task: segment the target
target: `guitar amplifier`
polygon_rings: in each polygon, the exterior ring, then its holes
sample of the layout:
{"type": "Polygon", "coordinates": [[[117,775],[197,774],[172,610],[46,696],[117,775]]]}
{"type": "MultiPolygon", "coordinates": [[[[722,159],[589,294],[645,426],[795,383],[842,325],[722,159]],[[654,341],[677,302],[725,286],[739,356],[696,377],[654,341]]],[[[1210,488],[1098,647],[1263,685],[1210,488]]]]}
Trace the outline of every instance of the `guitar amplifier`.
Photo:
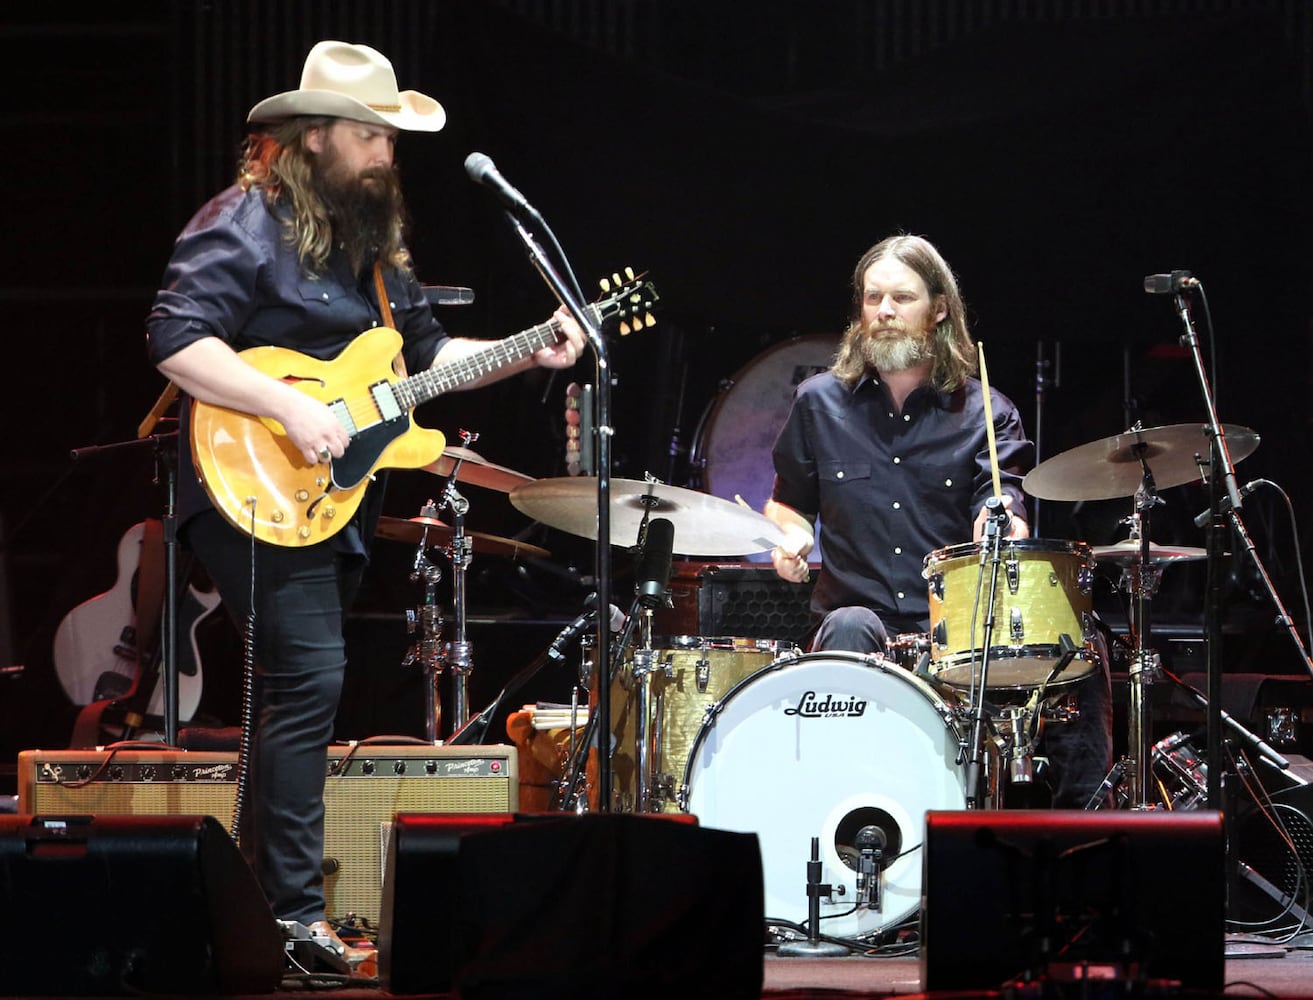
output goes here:
{"type": "Polygon", "coordinates": [[[659,608],[654,611],[653,630],[660,636],[693,635],[707,637],[730,636],[783,641],[801,646],[810,629],[810,583],[792,583],[779,577],[770,564],[682,562],[675,564],[675,572],[667,586],[673,608],[659,608]]]}
{"type": "MultiPolygon", "coordinates": [[[[397,813],[512,813],[519,808],[517,751],[511,746],[356,745],[329,748],[325,794],[325,886],[328,916],[339,919],[351,912],[377,925],[380,915],[383,872],[393,817],[397,813]]],[[[52,815],[211,815],[230,827],[236,796],[237,756],[234,752],[161,750],[120,750],[25,751],[18,755],[18,808],[21,813],[52,815]]]]}

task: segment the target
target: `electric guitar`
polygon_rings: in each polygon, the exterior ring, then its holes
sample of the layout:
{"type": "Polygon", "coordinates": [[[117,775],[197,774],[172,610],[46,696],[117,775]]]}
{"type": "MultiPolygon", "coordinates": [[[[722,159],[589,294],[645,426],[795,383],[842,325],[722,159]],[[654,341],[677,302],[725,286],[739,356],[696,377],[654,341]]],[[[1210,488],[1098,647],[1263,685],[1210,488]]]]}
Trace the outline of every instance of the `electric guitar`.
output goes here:
{"type": "MultiPolygon", "coordinates": [[[[290,384],[329,405],[351,437],[345,453],[328,464],[307,465],[277,421],[193,400],[191,415],[191,443],[196,472],[215,506],[231,524],[261,541],[288,547],[310,545],[331,537],[351,519],[373,474],[379,468],[420,468],[438,460],[446,443],[443,433],[413,424],[413,407],[525,359],[562,339],[561,325],[554,319],[507,338],[457,360],[403,378],[391,366],[403,343],[399,332],[381,326],[359,335],[334,360],[322,361],[285,348],[257,347],[240,352],[240,358],[260,371],[290,384]]],[[[622,334],[653,324],[650,308],[658,301],[654,287],[629,273],[629,280],[597,302],[586,308],[595,323],[620,317],[622,334]]]]}
{"type": "MultiPolygon", "coordinates": [[[[139,679],[139,644],[135,581],[143,550],[144,524],[139,523],[127,529],[118,546],[118,575],[113,588],[76,606],[67,613],[58,626],[53,643],[54,667],[66,695],[78,706],[117,701],[130,693],[139,679]]],[[[195,628],[221,603],[217,591],[202,591],[190,585],[179,603],[177,616],[180,640],[177,645],[179,719],[191,719],[200,703],[203,680],[195,628]]],[[[153,685],[147,710],[152,715],[163,715],[163,684],[153,685]]]]}

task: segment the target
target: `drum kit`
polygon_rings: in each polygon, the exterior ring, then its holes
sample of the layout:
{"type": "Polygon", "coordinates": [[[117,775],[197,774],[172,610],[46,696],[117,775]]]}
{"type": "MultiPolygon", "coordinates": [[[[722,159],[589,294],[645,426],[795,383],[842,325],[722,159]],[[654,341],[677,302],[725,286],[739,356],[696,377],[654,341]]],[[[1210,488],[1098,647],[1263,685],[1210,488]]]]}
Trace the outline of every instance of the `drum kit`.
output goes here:
{"type": "MultiPolygon", "coordinates": [[[[1207,478],[1209,442],[1200,424],[1131,429],[1041,462],[1023,481],[1025,492],[1041,500],[1134,499],[1128,540],[1105,546],[1040,539],[998,539],[991,613],[982,608],[987,541],[950,545],[924,556],[930,631],[893,637],[885,653],[804,652],[792,644],[802,637],[654,636],[654,608],[635,603],[607,670],[591,660],[591,645],[584,635],[579,676],[592,703],[609,696],[611,732],[598,740],[595,712],[580,711],[550,806],[568,811],[596,810],[594,747],[608,745],[613,781],[609,811],[694,814],[703,825],[755,833],[761,848],[768,917],[799,927],[818,908],[828,935],[872,942],[908,922],[920,905],[922,866],[919,850],[925,811],[1007,806],[1012,787],[1032,781],[1030,758],[1043,726],[1064,724],[1077,714],[1072,687],[1101,668],[1104,647],[1092,603],[1096,569],[1113,568],[1118,586],[1133,598],[1128,759],[1120,763],[1133,792],[1119,803],[1139,807],[1154,765],[1195,775],[1188,745],[1149,747],[1147,686],[1155,681],[1156,656],[1148,645],[1148,605],[1167,566],[1206,557],[1203,549],[1157,545],[1149,540],[1150,516],[1160,490],[1207,478]],[[980,784],[967,766],[974,721],[984,718],[980,784]]],[[[668,518],[674,525],[674,551],[689,556],[743,556],[773,547],[780,535],[774,524],[742,502],[652,481],[611,481],[613,539],[641,539],[652,518],[668,518]]],[[[467,450],[449,450],[448,491],[458,480],[507,489],[513,506],[536,521],[583,538],[597,538],[596,480],[585,477],[534,480],[491,465],[467,450]]],[[[471,550],[508,555],[547,554],[524,543],[463,531],[463,507],[447,498],[455,523],[448,527],[431,508],[415,519],[383,521],[381,536],[449,548],[458,577],[471,550]]],[[[1235,461],[1257,448],[1258,436],[1242,426],[1225,429],[1235,461]]],[[[416,657],[434,656],[435,643],[420,641],[416,657]]],[[[435,622],[425,619],[426,639],[433,640],[435,622]]],[[[447,648],[448,666],[465,667],[447,648]]]]}

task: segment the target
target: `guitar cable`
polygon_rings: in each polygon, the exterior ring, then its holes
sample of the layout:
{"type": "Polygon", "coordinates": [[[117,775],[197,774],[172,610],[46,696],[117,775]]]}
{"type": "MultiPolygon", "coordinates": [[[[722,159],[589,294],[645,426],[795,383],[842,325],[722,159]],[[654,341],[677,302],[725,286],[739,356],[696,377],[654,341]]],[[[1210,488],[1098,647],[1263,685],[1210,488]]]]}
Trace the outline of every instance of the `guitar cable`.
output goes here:
{"type": "Polygon", "coordinates": [[[243,662],[241,710],[237,777],[231,831],[232,839],[240,845],[242,815],[249,783],[249,762],[251,750],[254,713],[255,644],[257,619],[256,606],[256,572],[255,515],[256,497],[246,498],[251,514],[250,548],[249,553],[250,570],[248,600],[248,608],[243,631],[243,662]]]}

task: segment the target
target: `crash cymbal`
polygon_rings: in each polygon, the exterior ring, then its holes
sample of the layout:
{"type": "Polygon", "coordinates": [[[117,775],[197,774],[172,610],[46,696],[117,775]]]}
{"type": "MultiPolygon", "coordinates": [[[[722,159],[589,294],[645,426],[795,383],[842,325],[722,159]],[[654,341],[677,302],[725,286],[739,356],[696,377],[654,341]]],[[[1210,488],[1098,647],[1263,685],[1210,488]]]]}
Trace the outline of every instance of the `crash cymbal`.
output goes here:
{"type": "MultiPolygon", "coordinates": [[[[1126,539],[1120,542],[1110,545],[1092,547],[1091,552],[1096,562],[1127,566],[1136,564],[1141,559],[1141,545],[1138,540],[1126,539]]],[[[1203,548],[1166,546],[1150,543],[1149,560],[1151,564],[1156,564],[1205,559],[1207,554],[1203,548]]]]}
{"type": "MultiPolygon", "coordinates": [[[[454,535],[454,528],[437,519],[422,516],[409,519],[381,516],[376,531],[376,537],[417,545],[423,538],[430,547],[446,546],[454,535]]],[[[549,558],[550,554],[546,549],[514,539],[467,530],[464,535],[471,540],[474,553],[503,556],[515,559],[524,557],[549,558]]]]}
{"type": "MultiPolygon", "coordinates": [[[[783,536],[775,524],[751,509],[711,495],[679,487],[636,481],[614,479],[610,481],[611,501],[610,531],[612,545],[634,545],[644,513],[649,511],[651,518],[668,518],[674,525],[674,552],[686,555],[742,555],[765,550],[777,545],[783,536]],[[650,507],[643,501],[645,494],[654,498],[650,507]]],[[[592,539],[597,539],[597,479],[593,477],[570,477],[539,480],[516,488],[510,495],[511,504],[529,517],[572,534],[592,539]]]]}
{"type": "Polygon", "coordinates": [[[475,485],[488,489],[508,493],[518,486],[535,481],[533,477],[528,476],[511,469],[491,463],[470,449],[451,445],[444,450],[441,457],[423,468],[437,475],[448,477],[459,458],[460,462],[456,477],[458,482],[475,485]]]}
{"type": "MultiPolygon", "coordinates": [[[[1022,485],[1027,493],[1040,499],[1064,501],[1109,499],[1134,496],[1143,481],[1139,446],[1143,445],[1143,457],[1152,474],[1156,488],[1165,489],[1200,480],[1198,460],[1208,460],[1210,449],[1206,426],[1201,424],[1180,424],[1153,428],[1132,430],[1071,449],[1041,463],[1026,476],[1022,485]]],[[[1238,462],[1253,452],[1259,444],[1260,436],[1245,426],[1224,425],[1223,429],[1232,462],[1238,462]]]]}

